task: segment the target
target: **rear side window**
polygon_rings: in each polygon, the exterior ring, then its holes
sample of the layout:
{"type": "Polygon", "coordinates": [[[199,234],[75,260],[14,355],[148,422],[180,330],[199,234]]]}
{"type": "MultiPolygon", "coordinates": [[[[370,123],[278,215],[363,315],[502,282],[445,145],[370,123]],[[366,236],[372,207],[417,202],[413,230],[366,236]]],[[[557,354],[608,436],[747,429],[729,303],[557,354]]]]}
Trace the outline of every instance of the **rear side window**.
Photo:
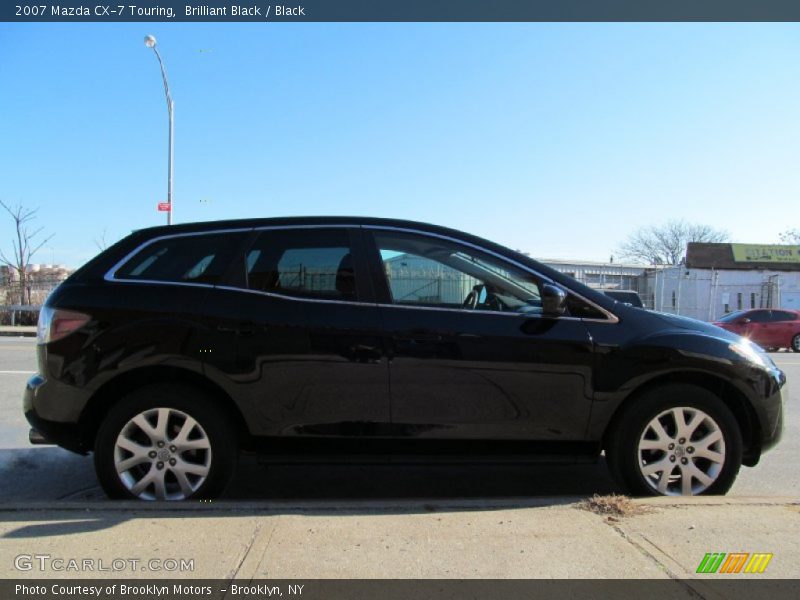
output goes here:
{"type": "Polygon", "coordinates": [[[346,229],[287,229],[263,231],[246,254],[247,287],[252,290],[302,297],[341,300],[355,300],[357,296],[354,269],[349,236],[346,229]]]}
{"type": "Polygon", "coordinates": [[[193,283],[217,284],[225,272],[241,239],[240,234],[208,234],[173,237],[153,242],[143,248],[114,273],[114,279],[125,279],[193,283]]]}
{"type": "Polygon", "coordinates": [[[797,315],[794,313],[786,311],[772,311],[772,321],[792,321],[797,319],[797,315]]]}

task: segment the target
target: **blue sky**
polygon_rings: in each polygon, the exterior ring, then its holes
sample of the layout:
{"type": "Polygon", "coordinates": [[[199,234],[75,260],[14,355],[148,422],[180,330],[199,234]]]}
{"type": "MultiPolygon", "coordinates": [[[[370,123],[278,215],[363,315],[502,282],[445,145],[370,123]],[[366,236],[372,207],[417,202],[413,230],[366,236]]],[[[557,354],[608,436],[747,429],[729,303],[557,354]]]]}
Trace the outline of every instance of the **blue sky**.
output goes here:
{"type": "MultiPolygon", "coordinates": [[[[175,101],[175,222],[258,216],[321,214],[388,216],[434,222],[478,234],[539,257],[607,260],[629,231],[679,217],[727,229],[736,242],[776,243],[780,232],[800,225],[800,25],[792,24],[14,24],[0,23],[0,199],[40,209],[37,223],[56,236],[34,259],[77,266],[98,252],[94,239],[114,241],[134,229],[165,222],[155,205],[166,198],[166,108],[157,61],[141,40],[148,32],[157,36],[175,101]]],[[[1,218],[0,245],[9,251],[10,220],[1,218]]]]}

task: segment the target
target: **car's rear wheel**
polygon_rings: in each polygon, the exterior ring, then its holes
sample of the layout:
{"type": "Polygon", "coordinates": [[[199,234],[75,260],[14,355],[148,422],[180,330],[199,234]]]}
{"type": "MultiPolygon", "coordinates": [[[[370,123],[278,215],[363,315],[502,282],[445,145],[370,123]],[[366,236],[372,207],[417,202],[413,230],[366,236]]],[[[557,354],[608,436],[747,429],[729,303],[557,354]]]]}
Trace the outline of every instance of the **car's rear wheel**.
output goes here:
{"type": "Polygon", "coordinates": [[[800,352],[800,334],[796,334],[792,339],[791,345],[791,349],[795,352],[800,352]]]}
{"type": "Polygon", "coordinates": [[[123,399],[111,409],[101,425],[95,443],[95,468],[102,487],[110,497],[149,500],[179,500],[215,497],[222,493],[233,475],[238,455],[235,430],[225,413],[217,408],[211,398],[201,390],[186,386],[170,384],[156,384],[139,389],[123,399]]]}
{"type": "Polygon", "coordinates": [[[651,390],[634,400],[615,423],[607,439],[606,456],[613,475],[634,495],[708,495],[725,494],[733,484],[741,466],[743,447],[741,431],[735,417],[724,403],[714,394],[695,385],[670,384],[651,390]]]}

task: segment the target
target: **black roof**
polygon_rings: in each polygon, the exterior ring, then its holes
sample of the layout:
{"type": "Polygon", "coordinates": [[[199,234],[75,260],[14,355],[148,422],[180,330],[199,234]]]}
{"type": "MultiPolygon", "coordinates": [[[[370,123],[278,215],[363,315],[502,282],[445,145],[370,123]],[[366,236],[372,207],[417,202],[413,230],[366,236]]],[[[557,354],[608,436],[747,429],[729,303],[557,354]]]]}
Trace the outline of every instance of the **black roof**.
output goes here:
{"type": "MultiPolygon", "coordinates": [[[[502,254],[511,254],[525,262],[532,262],[529,257],[489,240],[455,229],[412,220],[356,216],[299,216],[297,217],[280,217],[206,221],[157,226],[141,229],[134,232],[144,238],[148,238],[177,233],[210,231],[224,229],[244,229],[274,226],[299,225],[351,225],[355,226],[368,225],[413,229],[430,232],[467,241],[502,254]]],[[[540,271],[545,270],[547,275],[552,276],[552,270],[543,265],[539,265],[540,271]]]]}
{"type": "Polygon", "coordinates": [[[203,231],[225,229],[249,228],[286,225],[376,225],[398,227],[410,227],[434,231],[439,230],[463,235],[463,232],[422,222],[398,219],[357,216],[321,216],[269,217],[223,220],[201,221],[150,227],[138,231],[150,233],[169,233],[203,231]]]}

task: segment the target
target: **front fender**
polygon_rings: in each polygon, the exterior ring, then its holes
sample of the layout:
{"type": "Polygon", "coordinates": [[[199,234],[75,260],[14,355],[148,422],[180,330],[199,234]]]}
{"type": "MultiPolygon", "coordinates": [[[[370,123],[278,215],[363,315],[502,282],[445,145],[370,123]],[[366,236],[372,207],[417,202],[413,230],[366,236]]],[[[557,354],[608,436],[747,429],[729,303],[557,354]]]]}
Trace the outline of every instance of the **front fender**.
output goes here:
{"type": "Polygon", "coordinates": [[[603,341],[596,336],[594,372],[594,398],[592,414],[587,432],[587,440],[599,440],[622,404],[634,397],[636,393],[658,383],[679,381],[701,385],[719,393],[735,395],[746,402],[746,410],[756,417],[761,428],[770,426],[776,419],[775,397],[780,398],[780,389],[786,378],[768,358],[763,366],[748,360],[732,348],[739,340],[692,332],[665,331],[617,344],[610,340],[603,341]]]}

